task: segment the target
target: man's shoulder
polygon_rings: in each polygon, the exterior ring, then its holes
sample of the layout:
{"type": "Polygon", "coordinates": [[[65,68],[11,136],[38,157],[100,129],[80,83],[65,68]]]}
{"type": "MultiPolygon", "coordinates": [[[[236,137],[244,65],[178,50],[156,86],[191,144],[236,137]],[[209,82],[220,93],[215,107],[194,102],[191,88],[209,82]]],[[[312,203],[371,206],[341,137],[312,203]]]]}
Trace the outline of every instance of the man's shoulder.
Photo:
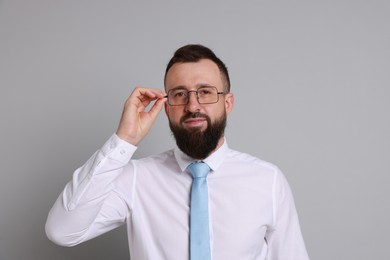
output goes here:
{"type": "Polygon", "coordinates": [[[160,153],[155,153],[157,154],[150,155],[137,159],[138,162],[141,163],[163,163],[168,161],[174,159],[174,151],[173,149],[169,149],[160,153]]]}
{"type": "Polygon", "coordinates": [[[228,162],[229,161],[236,164],[240,163],[244,166],[251,167],[259,167],[273,171],[279,171],[279,167],[274,164],[270,162],[260,158],[248,153],[232,149],[229,148],[228,158],[228,162]]]}

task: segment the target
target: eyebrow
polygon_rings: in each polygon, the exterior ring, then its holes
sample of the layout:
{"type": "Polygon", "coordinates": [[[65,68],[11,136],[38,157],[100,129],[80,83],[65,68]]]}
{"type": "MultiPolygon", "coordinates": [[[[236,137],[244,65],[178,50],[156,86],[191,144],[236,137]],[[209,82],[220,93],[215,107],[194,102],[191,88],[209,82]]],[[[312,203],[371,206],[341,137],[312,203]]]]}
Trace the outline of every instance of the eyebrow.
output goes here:
{"type": "MultiPolygon", "coordinates": [[[[198,84],[194,86],[198,89],[204,87],[215,87],[215,86],[205,83],[200,83],[202,84],[198,84]]],[[[179,89],[184,89],[188,90],[188,88],[184,86],[178,85],[180,86],[177,86],[171,89],[171,90],[176,89],[174,90],[179,89]]]]}
{"type": "Polygon", "coordinates": [[[171,89],[172,90],[185,89],[187,90],[187,88],[183,86],[177,86],[171,89]]]}

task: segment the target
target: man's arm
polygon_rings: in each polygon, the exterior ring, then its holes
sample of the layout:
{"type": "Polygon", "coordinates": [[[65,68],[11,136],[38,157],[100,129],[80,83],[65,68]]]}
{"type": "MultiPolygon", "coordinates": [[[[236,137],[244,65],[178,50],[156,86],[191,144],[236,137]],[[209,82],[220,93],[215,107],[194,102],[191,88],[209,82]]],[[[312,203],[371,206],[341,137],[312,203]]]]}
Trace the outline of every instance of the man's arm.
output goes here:
{"type": "MultiPolygon", "coordinates": [[[[131,198],[124,198],[120,193],[116,191],[115,180],[122,174],[123,168],[129,161],[136,148],[126,142],[121,140],[114,134],[85,164],[74,172],[72,180],[67,184],[50,211],[48,215],[45,228],[48,238],[57,244],[65,246],[72,246],[90,239],[119,226],[124,222],[128,212],[126,205],[131,198]]],[[[131,175],[128,175],[129,181],[132,182],[131,175]]]]}
{"type": "Polygon", "coordinates": [[[284,175],[279,170],[275,177],[274,186],[274,225],[271,230],[267,231],[266,238],[268,246],[268,250],[267,259],[272,260],[277,260],[281,259],[290,260],[309,260],[304,241],[302,235],[293,197],[290,187],[284,175]]]}
{"type": "MultiPolygon", "coordinates": [[[[111,137],[102,148],[95,153],[83,166],[75,171],[72,179],[66,186],[49,213],[45,227],[47,235],[53,242],[66,246],[72,246],[97,236],[122,224],[127,216],[130,197],[126,197],[115,189],[115,179],[124,177],[122,173],[125,166],[127,170],[132,171],[132,165],[128,163],[138,144],[146,135],[154,123],[166,100],[162,91],[154,89],[136,88],[127,100],[124,107],[121,120],[116,134],[111,137]],[[145,111],[146,107],[155,100],[157,100],[149,111],[145,111]]],[[[126,180],[131,188],[132,177],[130,173],[126,180]]]]}

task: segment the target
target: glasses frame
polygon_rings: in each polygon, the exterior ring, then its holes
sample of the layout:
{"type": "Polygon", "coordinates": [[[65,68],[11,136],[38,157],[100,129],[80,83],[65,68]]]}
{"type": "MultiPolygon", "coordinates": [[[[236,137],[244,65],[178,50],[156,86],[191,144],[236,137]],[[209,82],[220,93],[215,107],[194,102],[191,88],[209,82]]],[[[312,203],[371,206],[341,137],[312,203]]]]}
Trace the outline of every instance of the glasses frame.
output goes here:
{"type": "Polygon", "coordinates": [[[188,104],[190,99],[190,93],[192,92],[196,93],[196,97],[199,104],[214,104],[218,102],[219,100],[219,95],[222,94],[227,94],[226,92],[222,92],[218,91],[217,87],[213,86],[202,86],[195,90],[188,90],[184,88],[176,88],[169,90],[166,96],[168,105],[173,106],[184,106],[188,104]],[[217,96],[217,100],[214,102],[210,102],[204,103],[199,102],[199,96],[198,91],[204,88],[212,88],[216,90],[217,96]],[[178,89],[182,89],[187,91],[186,102],[185,104],[181,104],[175,105],[170,103],[169,94],[171,91],[178,90],[178,89]]]}

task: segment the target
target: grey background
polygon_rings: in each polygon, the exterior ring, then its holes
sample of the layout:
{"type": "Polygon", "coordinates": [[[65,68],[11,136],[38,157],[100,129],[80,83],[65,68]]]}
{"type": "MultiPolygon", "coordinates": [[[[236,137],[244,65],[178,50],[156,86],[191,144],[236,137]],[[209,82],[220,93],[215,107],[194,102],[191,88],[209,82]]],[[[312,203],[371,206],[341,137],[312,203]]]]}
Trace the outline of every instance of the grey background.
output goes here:
{"type": "MultiPolygon", "coordinates": [[[[0,260],[99,259],[129,259],[125,231],[121,228],[75,248],[62,248],[49,242],[44,233],[44,225],[48,211],[75,169],[85,162],[116,129],[124,101],[136,85],[161,88],[165,65],[175,49],[186,43],[202,43],[212,48],[229,66],[236,101],[234,110],[228,120],[227,138],[230,146],[277,164],[286,175],[293,190],[304,236],[311,259],[323,260],[368,259],[389,259],[390,208],[389,204],[390,142],[390,1],[153,1],[105,1],[1,0],[0,5],[0,114],[1,118],[0,247],[0,260]]],[[[163,112],[150,134],[141,144],[136,158],[166,150],[174,144],[163,112]]]]}

